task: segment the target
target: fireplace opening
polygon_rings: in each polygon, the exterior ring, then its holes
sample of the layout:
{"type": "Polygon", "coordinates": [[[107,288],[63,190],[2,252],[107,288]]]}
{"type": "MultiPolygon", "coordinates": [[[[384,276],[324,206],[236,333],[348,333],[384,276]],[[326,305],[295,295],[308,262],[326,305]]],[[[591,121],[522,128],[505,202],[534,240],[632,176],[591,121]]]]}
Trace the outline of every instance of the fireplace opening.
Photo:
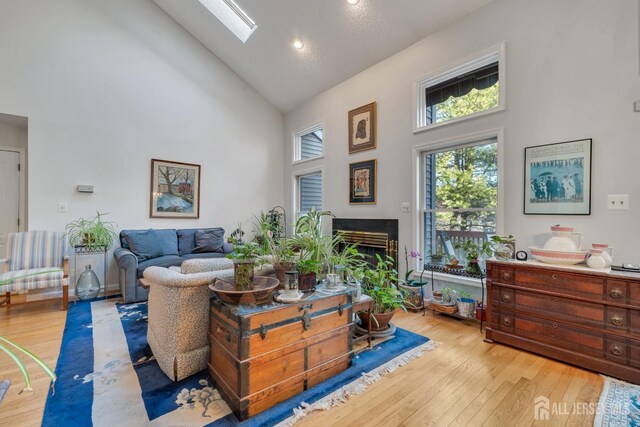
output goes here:
{"type": "Polygon", "coordinates": [[[384,260],[386,256],[393,257],[394,267],[397,271],[398,265],[398,219],[366,219],[334,218],[332,224],[332,230],[334,235],[341,235],[345,243],[340,245],[338,249],[342,250],[345,244],[355,244],[358,251],[364,255],[366,261],[371,265],[375,265],[377,261],[376,255],[380,255],[384,260]]]}

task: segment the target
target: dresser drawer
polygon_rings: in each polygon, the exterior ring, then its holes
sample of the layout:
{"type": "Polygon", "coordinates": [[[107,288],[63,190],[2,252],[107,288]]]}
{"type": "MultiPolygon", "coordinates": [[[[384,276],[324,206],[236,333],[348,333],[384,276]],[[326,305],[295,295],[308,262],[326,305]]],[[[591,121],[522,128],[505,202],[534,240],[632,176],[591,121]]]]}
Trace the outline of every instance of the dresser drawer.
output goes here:
{"type": "Polygon", "coordinates": [[[572,323],[585,324],[593,327],[604,328],[603,324],[605,319],[605,306],[601,304],[587,302],[577,301],[575,299],[551,296],[533,292],[518,290],[515,293],[515,301],[517,309],[529,312],[534,314],[572,323]]]}
{"type": "Polygon", "coordinates": [[[606,308],[605,321],[605,326],[607,329],[629,334],[638,338],[640,338],[640,310],[627,309],[609,306],[606,308]]]}
{"type": "Polygon", "coordinates": [[[493,286],[492,289],[491,301],[495,304],[505,307],[510,308],[515,306],[516,298],[515,296],[516,292],[514,289],[501,287],[502,286],[493,286]]]}
{"type": "Polygon", "coordinates": [[[499,267],[495,266],[491,268],[490,277],[494,283],[513,284],[515,275],[515,270],[512,268],[501,266],[499,267]]]}
{"type": "Polygon", "coordinates": [[[607,280],[606,285],[606,297],[607,301],[617,303],[640,307],[640,283],[617,280],[607,280]]]}
{"type": "Polygon", "coordinates": [[[597,276],[590,276],[582,274],[574,274],[542,269],[523,269],[515,271],[515,281],[516,285],[530,288],[534,290],[542,290],[565,295],[570,297],[575,296],[586,298],[596,301],[602,301],[604,298],[605,280],[597,276]]]}
{"type": "Polygon", "coordinates": [[[499,310],[501,309],[497,309],[492,312],[491,316],[490,323],[493,329],[505,332],[512,333],[514,332],[515,324],[515,316],[513,312],[505,311],[499,310]]]}
{"type": "Polygon", "coordinates": [[[514,333],[519,336],[535,341],[555,346],[556,347],[577,352],[595,357],[602,358],[605,350],[605,334],[600,332],[563,323],[527,315],[518,312],[515,316],[515,326],[514,333]]]}

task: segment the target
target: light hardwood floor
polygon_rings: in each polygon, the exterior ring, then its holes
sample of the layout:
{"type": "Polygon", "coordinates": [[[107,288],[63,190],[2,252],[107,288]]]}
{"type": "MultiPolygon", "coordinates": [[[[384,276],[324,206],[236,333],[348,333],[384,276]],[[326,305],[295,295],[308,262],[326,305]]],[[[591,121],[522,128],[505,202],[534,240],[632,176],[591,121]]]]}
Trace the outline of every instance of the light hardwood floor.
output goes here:
{"type": "MultiPolygon", "coordinates": [[[[311,414],[301,422],[300,426],[357,425],[377,426],[450,425],[518,426],[523,425],[585,426],[593,424],[593,416],[563,415],[552,415],[549,421],[534,421],[534,399],[541,394],[556,403],[566,402],[569,409],[575,403],[597,403],[602,387],[602,380],[597,374],[501,345],[484,343],[477,322],[454,320],[429,313],[425,317],[418,313],[397,313],[395,323],[399,326],[439,342],[440,346],[371,385],[364,394],[355,397],[346,404],[328,411],[311,414]]],[[[57,359],[65,322],[65,312],[60,311],[59,301],[47,301],[0,309],[0,335],[13,339],[40,356],[53,367],[57,359]]],[[[17,368],[4,355],[0,353],[0,379],[11,379],[12,385],[5,399],[0,405],[0,425],[25,426],[40,425],[48,388],[47,376],[30,363],[34,392],[19,394],[23,381],[17,368]]]]}

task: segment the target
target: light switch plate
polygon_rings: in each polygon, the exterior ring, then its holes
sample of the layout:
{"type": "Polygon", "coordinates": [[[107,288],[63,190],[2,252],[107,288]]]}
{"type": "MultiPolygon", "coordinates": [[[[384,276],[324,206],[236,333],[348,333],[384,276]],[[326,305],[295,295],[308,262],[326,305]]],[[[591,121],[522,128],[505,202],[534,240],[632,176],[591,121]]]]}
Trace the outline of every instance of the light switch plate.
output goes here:
{"type": "Polygon", "coordinates": [[[410,212],[410,203],[408,202],[405,202],[401,203],[401,209],[403,213],[406,213],[410,212]]]}

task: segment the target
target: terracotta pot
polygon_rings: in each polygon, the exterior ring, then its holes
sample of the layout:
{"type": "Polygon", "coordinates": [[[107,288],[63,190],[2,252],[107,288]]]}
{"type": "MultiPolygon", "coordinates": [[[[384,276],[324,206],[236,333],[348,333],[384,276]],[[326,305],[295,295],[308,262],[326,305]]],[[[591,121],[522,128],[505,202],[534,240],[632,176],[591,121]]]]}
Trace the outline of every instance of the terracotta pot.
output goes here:
{"type": "Polygon", "coordinates": [[[476,319],[480,321],[486,321],[486,307],[482,304],[481,304],[476,307],[476,319]]]}
{"type": "Polygon", "coordinates": [[[298,290],[302,292],[306,292],[315,290],[316,284],[317,283],[316,278],[316,273],[309,273],[307,274],[299,274],[298,281],[298,290]]]}
{"type": "Polygon", "coordinates": [[[278,289],[284,289],[285,273],[287,271],[293,270],[294,266],[291,262],[287,264],[275,264],[273,265],[275,272],[276,277],[280,282],[280,283],[277,288],[278,289]]]}
{"type": "MultiPolygon", "coordinates": [[[[373,319],[371,319],[371,327],[372,331],[379,331],[387,329],[390,321],[393,317],[396,311],[389,311],[384,313],[372,313],[373,319]]],[[[369,314],[366,312],[358,312],[358,315],[363,323],[362,324],[365,328],[369,321],[369,314]]]]}

